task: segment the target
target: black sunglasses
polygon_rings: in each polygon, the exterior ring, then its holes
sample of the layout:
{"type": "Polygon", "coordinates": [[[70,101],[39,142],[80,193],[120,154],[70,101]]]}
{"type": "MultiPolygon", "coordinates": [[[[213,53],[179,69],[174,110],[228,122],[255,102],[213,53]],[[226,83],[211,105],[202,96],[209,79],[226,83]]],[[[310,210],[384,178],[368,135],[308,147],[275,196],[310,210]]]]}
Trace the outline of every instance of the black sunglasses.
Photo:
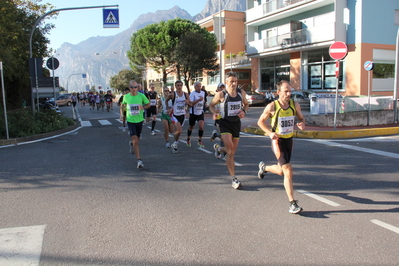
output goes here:
{"type": "Polygon", "coordinates": [[[138,88],[138,86],[128,86],[131,88],[138,88]]]}

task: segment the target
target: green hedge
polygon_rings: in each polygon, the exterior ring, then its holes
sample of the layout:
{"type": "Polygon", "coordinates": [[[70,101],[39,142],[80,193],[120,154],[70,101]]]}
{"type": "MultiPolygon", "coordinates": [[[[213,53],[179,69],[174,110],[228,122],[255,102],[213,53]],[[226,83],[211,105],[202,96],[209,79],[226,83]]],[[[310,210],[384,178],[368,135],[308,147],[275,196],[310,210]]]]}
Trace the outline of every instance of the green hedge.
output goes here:
{"type": "MultiPolygon", "coordinates": [[[[9,137],[12,138],[24,137],[34,135],[51,132],[57,130],[66,128],[75,124],[74,120],[70,118],[62,116],[62,115],[52,110],[47,110],[39,112],[33,112],[28,109],[17,109],[19,110],[9,111],[7,117],[8,123],[9,137]]],[[[4,118],[4,114],[3,110],[0,110],[0,139],[6,139],[6,131],[4,118]]]]}

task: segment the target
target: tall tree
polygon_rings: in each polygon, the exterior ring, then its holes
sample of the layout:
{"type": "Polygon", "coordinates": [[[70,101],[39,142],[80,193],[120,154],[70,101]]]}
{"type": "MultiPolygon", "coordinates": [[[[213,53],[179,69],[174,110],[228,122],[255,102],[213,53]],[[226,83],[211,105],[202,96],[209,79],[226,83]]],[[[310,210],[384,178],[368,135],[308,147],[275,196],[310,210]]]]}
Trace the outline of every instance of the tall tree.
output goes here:
{"type": "Polygon", "coordinates": [[[215,35],[209,32],[205,29],[199,32],[188,32],[180,38],[180,42],[174,51],[174,60],[178,66],[184,78],[184,82],[188,91],[190,92],[189,83],[198,73],[205,71],[212,71],[216,70],[220,67],[217,63],[218,59],[216,53],[217,44],[215,35]]]}
{"type": "Polygon", "coordinates": [[[178,18],[149,25],[133,34],[131,41],[131,48],[128,52],[128,56],[131,63],[138,65],[146,65],[155,70],[162,73],[164,85],[167,81],[167,75],[175,72],[180,77],[179,65],[175,60],[174,51],[181,41],[182,36],[189,32],[204,34],[206,30],[202,28],[196,23],[186,19],[178,18]]]}
{"type": "MultiPolygon", "coordinates": [[[[2,0],[0,3],[0,59],[3,63],[4,71],[4,80],[6,93],[7,105],[10,109],[16,108],[21,106],[22,99],[28,100],[31,96],[30,92],[29,75],[29,36],[36,19],[53,7],[49,4],[40,4],[41,0],[2,0]]],[[[42,22],[37,27],[33,35],[32,42],[33,57],[43,57],[47,55],[47,45],[49,41],[45,36],[53,27],[53,25],[42,22]]]]}
{"type": "Polygon", "coordinates": [[[124,69],[126,70],[121,70],[118,74],[111,77],[110,82],[110,86],[120,92],[123,92],[125,88],[129,86],[129,81],[133,79],[140,83],[142,81],[141,78],[142,77],[141,73],[139,74],[132,70],[124,69]]]}
{"type": "Polygon", "coordinates": [[[167,35],[166,31],[165,22],[151,24],[133,34],[131,41],[131,48],[128,52],[128,57],[131,64],[142,66],[148,65],[153,69],[163,74],[163,80],[166,84],[166,79],[173,65],[170,61],[171,47],[170,36],[167,35]]]}

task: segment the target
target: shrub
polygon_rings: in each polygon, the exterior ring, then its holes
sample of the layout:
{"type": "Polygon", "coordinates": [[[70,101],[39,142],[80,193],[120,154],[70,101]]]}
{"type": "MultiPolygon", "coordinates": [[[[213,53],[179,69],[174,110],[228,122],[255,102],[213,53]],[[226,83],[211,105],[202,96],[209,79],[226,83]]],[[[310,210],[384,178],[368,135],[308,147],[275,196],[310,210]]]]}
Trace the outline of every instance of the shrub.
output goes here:
{"type": "MultiPolygon", "coordinates": [[[[50,132],[57,130],[63,129],[69,126],[74,125],[74,120],[70,118],[62,116],[62,115],[52,110],[47,110],[39,112],[41,113],[33,112],[28,109],[17,109],[19,110],[9,111],[7,117],[8,123],[9,137],[12,138],[24,137],[34,135],[50,132]]],[[[6,131],[4,117],[4,112],[0,110],[0,138],[6,138],[6,131]]]]}

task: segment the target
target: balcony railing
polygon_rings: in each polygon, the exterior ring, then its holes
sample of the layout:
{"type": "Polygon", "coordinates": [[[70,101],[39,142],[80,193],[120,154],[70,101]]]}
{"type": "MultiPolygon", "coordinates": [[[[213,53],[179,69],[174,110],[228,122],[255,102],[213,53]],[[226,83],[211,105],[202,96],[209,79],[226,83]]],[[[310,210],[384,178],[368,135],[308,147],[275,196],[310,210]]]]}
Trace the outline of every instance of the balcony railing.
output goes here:
{"type": "Polygon", "coordinates": [[[321,26],[308,28],[291,32],[284,34],[279,35],[265,39],[253,41],[247,43],[247,54],[251,55],[254,54],[261,53],[265,51],[284,49],[292,47],[324,42],[334,40],[335,36],[335,23],[330,23],[321,26]]]}
{"type": "Polygon", "coordinates": [[[244,56],[237,55],[237,56],[229,58],[225,58],[224,61],[226,66],[231,67],[238,67],[251,64],[251,59],[244,55],[244,56]]]}
{"type": "Polygon", "coordinates": [[[247,22],[250,21],[256,20],[260,18],[264,17],[271,13],[275,12],[280,9],[289,9],[290,6],[302,2],[310,1],[308,0],[273,0],[259,6],[249,9],[246,12],[247,22]]]}
{"type": "Polygon", "coordinates": [[[272,0],[264,4],[263,5],[263,14],[265,15],[268,13],[276,11],[276,10],[284,8],[297,3],[307,1],[305,0],[272,0]]]}
{"type": "Polygon", "coordinates": [[[306,44],[308,42],[307,37],[307,29],[301,29],[303,30],[299,30],[285,34],[280,35],[264,39],[264,49],[268,49],[274,47],[280,46],[283,48],[306,44]]]}

